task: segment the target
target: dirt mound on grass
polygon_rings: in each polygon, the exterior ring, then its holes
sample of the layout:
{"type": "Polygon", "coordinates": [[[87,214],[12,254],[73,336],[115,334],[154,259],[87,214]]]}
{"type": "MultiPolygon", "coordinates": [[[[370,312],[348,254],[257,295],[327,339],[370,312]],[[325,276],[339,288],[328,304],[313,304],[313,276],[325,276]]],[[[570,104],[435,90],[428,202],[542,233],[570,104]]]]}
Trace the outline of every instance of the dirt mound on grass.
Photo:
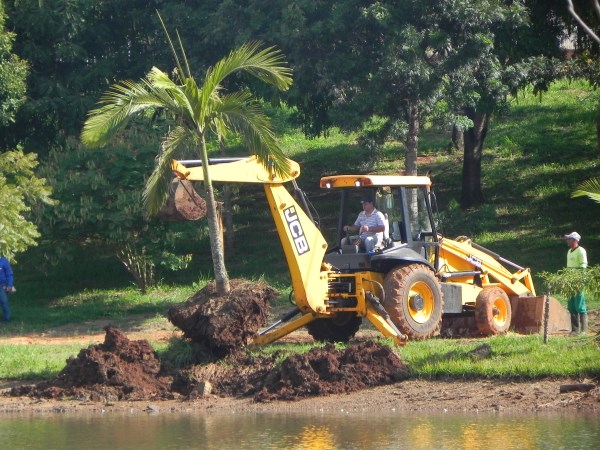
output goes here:
{"type": "Polygon", "coordinates": [[[407,378],[408,374],[404,365],[398,355],[389,348],[372,341],[366,341],[348,347],[344,350],[336,350],[333,344],[329,344],[322,348],[314,348],[304,355],[291,355],[283,363],[280,369],[273,371],[268,375],[262,388],[254,397],[256,401],[285,400],[294,400],[306,397],[352,392],[371,387],[388,384],[407,378]]]}
{"type": "Polygon", "coordinates": [[[183,331],[183,336],[200,345],[211,354],[220,358],[239,351],[255,336],[259,329],[265,326],[268,318],[268,302],[278,296],[277,291],[263,282],[257,282],[235,279],[230,281],[231,291],[226,296],[217,296],[215,282],[209,284],[184,303],[171,308],[168,313],[168,317],[171,322],[183,331]]]}
{"type": "Polygon", "coordinates": [[[364,341],[349,346],[344,350],[337,350],[333,344],[315,348],[304,354],[294,354],[287,357],[280,365],[276,363],[282,356],[280,352],[268,357],[243,354],[236,354],[224,359],[220,364],[199,365],[180,372],[175,378],[173,388],[188,398],[196,398],[199,386],[208,381],[212,387],[212,393],[224,397],[253,397],[255,401],[264,402],[279,400],[298,400],[302,398],[353,392],[372,387],[393,383],[406,378],[408,374],[404,365],[398,355],[389,348],[373,341],[364,341]]]}
{"type": "Polygon", "coordinates": [[[80,351],[77,357],[68,359],[66,367],[54,378],[36,385],[15,387],[9,392],[11,396],[28,396],[46,398],[72,398],[80,400],[103,401],[155,399],[166,399],[173,398],[170,394],[171,377],[160,376],[160,363],[155,352],[146,340],[131,341],[117,328],[109,325],[105,328],[106,334],[104,343],[91,346],[80,351]]]}
{"type": "Polygon", "coordinates": [[[276,291],[263,283],[233,280],[229,296],[221,297],[217,295],[214,283],[207,286],[182,305],[171,308],[169,315],[171,322],[182,329],[185,337],[221,360],[194,366],[184,370],[168,373],[147,341],[131,341],[117,327],[107,326],[104,343],[81,350],[77,358],[69,358],[67,365],[54,379],[31,386],[14,387],[8,395],[58,399],[67,398],[96,401],[172,399],[182,397],[192,399],[210,393],[224,397],[253,397],[255,401],[294,400],[306,397],[352,392],[370,387],[392,383],[406,377],[407,373],[401,360],[392,350],[372,341],[362,341],[339,351],[331,344],[313,349],[302,355],[297,354],[287,355],[281,351],[269,356],[256,356],[243,351],[244,347],[266,322],[268,301],[278,295],[276,291]]]}
{"type": "Polygon", "coordinates": [[[211,394],[223,397],[252,397],[257,403],[278,400],[298,400],[302,398],[354,392],[367,388],[393,383],[407,377],[407,372],[399,357],[389,348],[372,341],[364,341],[350,346],[343,350],[337,350],[333,344],[311,349],[308,353],[289,355],[280,365],[276,362],[282,358],[281,352],[268,356],[257,356],[241,352],[231,355],[216,363],[196,365],[170,376],[163,375],[158,358],[147,341],[130,341],[118,328],[107,326],[105,343],[82,349],[76,358],[69,358],[67,365],[55,378],[35,385],[15,387],[6,395],[53,399],[74,399],[82,401],[154,400],[182,398],[193,399],[204,396],[205,386],[209,383],[212,388],[211,394]]]}

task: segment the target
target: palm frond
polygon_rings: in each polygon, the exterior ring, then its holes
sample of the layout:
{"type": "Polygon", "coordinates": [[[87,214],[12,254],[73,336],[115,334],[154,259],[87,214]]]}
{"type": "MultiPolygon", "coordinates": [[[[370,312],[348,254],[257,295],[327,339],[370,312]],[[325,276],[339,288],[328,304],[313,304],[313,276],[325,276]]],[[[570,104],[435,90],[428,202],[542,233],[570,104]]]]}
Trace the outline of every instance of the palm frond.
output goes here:
{"type": "MultiPolygon", "coordinates": [[[[164,22],[161,16],[157,11],[158,16],[163,29],[175,60],[178,71],[179,77],[189,77],[192,75],[184,73],[182,65],[179,59],[179,56],[173,44],[172,40],[164,22]]],[[[186,67],[189,73],[189,68],[186,60],[186,67]]],[[[183,47],[179,38],[179,42],[181,49],[183,47]]],[[[184,56],[185,58],[185,53],[184,56]]]]}
{"type": "Polygon", "coordinates": [[[222,97],[219,105],[214,111],[226,124],[240,135],[251,153],[257,156],[259,160],[270,170],[279,175],[289,174],[289,167],[288,160],[278,143],[269,119],[263,112],[259,104],[253,100],[252,95],[247,92],[236,92],[222,97]]]}
{"type": "Polygon", "coordinates": [[[596,202],[600,203],[600,178],[595,178],[583,181],[571,195],[572,198],[584,196],[588,196],[588,197],[596,202]]]}
{"type": "Polygon", "coordinates": [[[186,143],[192,142],[196,137],[191,130],[181,126],[178,126],[168,133],[161,146],[162,152],[157,156],[156,165],[147,182],[143,194],[143,201],[147,215],[151,216],[156,214],[164,204],[169,194],[169,188],[173,175],[171,169],[171,163],[177,152],[182,150],[186,143]]]}
{"type": "Polygon", "coordinates": [[[186,72],[185,74],[186,78],[193,78],[191,70],[189,66],[189,62],[187,57],[185,49],[178,31],[176,31],[178,41],[182,55],[182,57],[185,63],[186,67],[186,72]]]}
{"type": "Polygon", "coordinates": [[[194,112],[185,92],[160,70],[154,67],[148,74],[146,78],[138,82],[125,81],[114,85],[101,97],[99,104],[104,106],[89,112],[81,134],[81,141],[88,146],[99,146],[105,144],[117,133],[135,116],[148,109],[163,108],[176,115],[192,117],[194,112]]]}
{"type": "MultiPolygon", "coordinates": [[[[269,47],[262,50],[252,54],[247,60],[245,64],[240,67],[240,69],[248,72],[255,77],[262,81],[275,86],[280,90],[288,90],[292,83],[292,70],[289,68],[282,52],[274,47],[269,47]]],[[[256,43],[256,49],[259,49],[259,43],[256,43]]]]}
{"type": "Polygon", "coordinates": [[[219,89],[222,82],[225,78],[235,72],[244,71],[266,83],[273,85],[281,90],[286,90],[291,86],[292,82],[291,69],[287,66],[282,53],[273,46],[259,51],[261,44],[258,42],[249,42],[230,52],[228,56],[222,59],[211,68],[207,72],[203,86],[205,90],[205,102],[211,96],[213,91],[219,89]]]}
{"type": "Polygon", "coordinates": [[[147,76],[149,87],[152,93],[163,102],[163,107],[178,115],[186,115],[190,118],[194,117],[194,111],[193,102],[194,92],[197,88],[194,80],[189,78],[182,79],[185,85],[181,86],[173,82],[166,73],[155,67],[153,67],[147,76]]]}
{"type": "Polygon", "coordinates": [[[85,145],[92,146],[101,145],[105,143],[115,134],[122,129],[133,116],[148,108],[152,108],[157,106],[155,98],[149,94],[145,82],[136,83],[129,81],[125,81],[120,84],[114,85],[102,96],[99,104],[105,105],[100,108],[92,110],[88,113],[88,117],[84,125],[81,137],[82,141],[85,145]]]}
{"type": "Polygon", "coordinates": [[[276,87],[281,90],[288,90],[292,83],[292,70],[288,67],[284,57],[280,50],[273,47],[269,47],[259,51],[260,46],[260,42],[251,42],[243,45],[238,49],[234,51],[224,60],[224,64],[220,67],[228,74],[235,71],[245,71],[263,81],[276,87]]]}

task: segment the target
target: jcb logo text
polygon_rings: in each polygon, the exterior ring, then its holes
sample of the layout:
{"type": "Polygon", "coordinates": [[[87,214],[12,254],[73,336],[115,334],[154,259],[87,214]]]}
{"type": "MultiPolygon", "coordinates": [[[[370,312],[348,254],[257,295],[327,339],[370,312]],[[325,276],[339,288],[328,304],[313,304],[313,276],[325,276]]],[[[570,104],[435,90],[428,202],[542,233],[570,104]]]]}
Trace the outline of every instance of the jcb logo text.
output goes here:
{"type": "Polygon", "coordinates": [[[309,247],[297,214],[294,206],[284,209],[284,215],[296,249],[297,253],[301,255],[309,251],[309,247]]]}

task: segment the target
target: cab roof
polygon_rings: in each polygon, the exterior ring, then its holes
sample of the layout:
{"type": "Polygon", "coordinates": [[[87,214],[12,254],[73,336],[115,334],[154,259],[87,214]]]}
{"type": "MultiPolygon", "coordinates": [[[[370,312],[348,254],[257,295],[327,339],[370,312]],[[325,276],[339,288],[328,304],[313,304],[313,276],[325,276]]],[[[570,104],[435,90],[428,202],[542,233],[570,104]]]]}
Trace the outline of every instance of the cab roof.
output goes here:
{"type": "Polygon", "coordinates": [[[320,183],[320,188],[336,188],[359,187],[397,186],[404,187],[431,186],[431,181],[429,177],[425,176],[405,176],[383,175],[336,175],[334,176],[326,176],[321,178],[320,183]]]}

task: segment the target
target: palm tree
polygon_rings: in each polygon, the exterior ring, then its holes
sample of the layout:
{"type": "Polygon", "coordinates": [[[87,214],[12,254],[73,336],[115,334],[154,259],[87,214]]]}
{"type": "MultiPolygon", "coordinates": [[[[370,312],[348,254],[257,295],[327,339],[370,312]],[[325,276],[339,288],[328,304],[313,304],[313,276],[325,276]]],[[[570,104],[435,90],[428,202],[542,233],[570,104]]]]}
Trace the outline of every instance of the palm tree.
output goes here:
{"type": "Polygon", "coordinates": [[[181,59],[178,55],[167,32],[167,37],[177,64],[173,80],[165,73],[155,67],[139,82],[123,81],[112,86],[99,100],[100,107],[89,112],[81,136],[82,143],[89,146],[98,146],[106,143],[132,119],[148,111],[163,110],[174,120],[174,125],[162,142],[156,165],[144,188],[144,202],[149,215],[156,214],[166,200],[172,175],[170,168],[171,160],[189,144],[197,146],[203,165],[204,184],[206,192],[209,233],[217,291],[221,296],[229,292],[229,280],[225,265],[222,239],[220,234],[213,188],[209,168],[206,141],[212,137],[223,138],[230,132],[240,136],[252,154],[277,175],[287,173],[289,169],[287,161],[275,138],[270,122],[251,93],[247,91],[225,92],[222,82],[225,78],[237,72],[245,72],[281,90],[287,90],[292,83],[291,70],[287,67],[281,52],[272,47],[261,49],[259,43],[246,43],[208,69],[202,85],[198,86],[191,73],[183,47],[180,40],[181,59]]]}
{"type": "Polygon", "coordinates": [[[583,196],[587,196],[591,199],[599,203],[600,203],[600,178],[594,178],[582,182],[572,194],[572,198],[583,196]]]}

